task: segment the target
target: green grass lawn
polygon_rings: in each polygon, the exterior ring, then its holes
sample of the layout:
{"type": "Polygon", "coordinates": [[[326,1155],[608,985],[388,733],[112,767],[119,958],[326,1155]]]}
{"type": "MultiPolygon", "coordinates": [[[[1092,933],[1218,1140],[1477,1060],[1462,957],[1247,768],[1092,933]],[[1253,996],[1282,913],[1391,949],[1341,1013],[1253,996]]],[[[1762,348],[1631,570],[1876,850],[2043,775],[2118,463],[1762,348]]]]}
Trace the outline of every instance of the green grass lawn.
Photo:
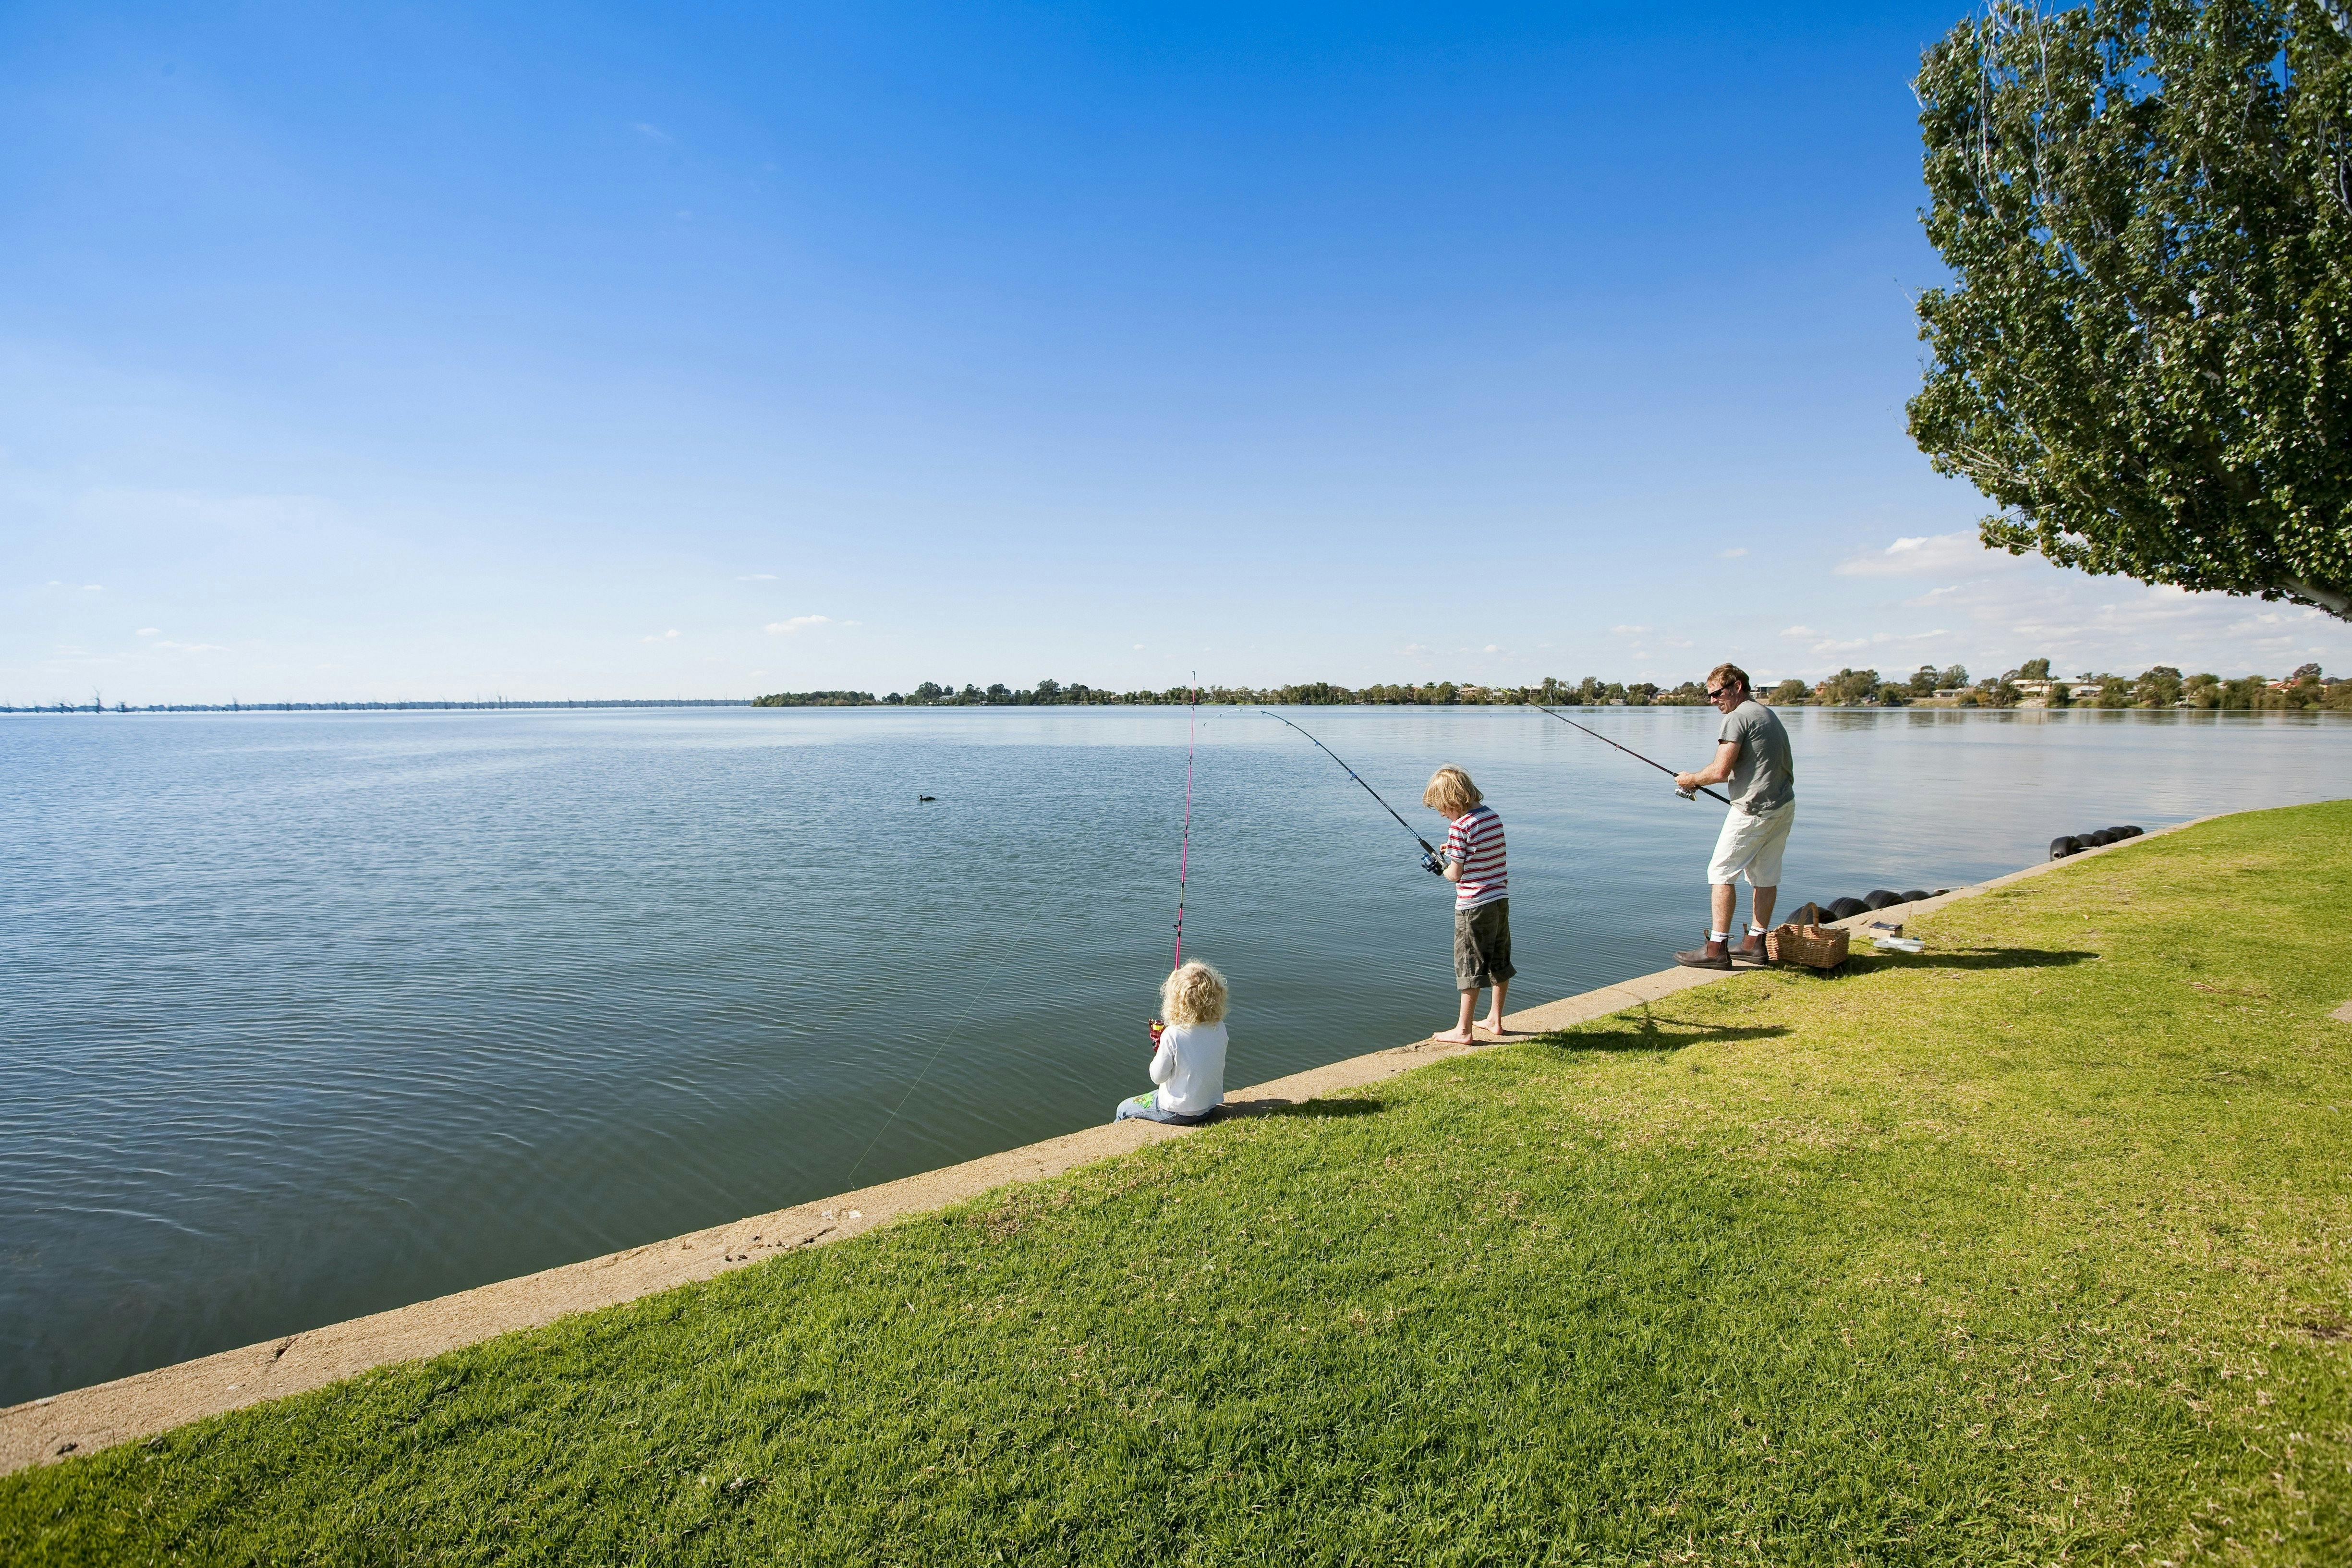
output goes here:
{"type": "Polygon", "coordinates": [[[1534,1043],[1465,1058],[1291,1113],[1244,1121],[866,1237],[0,1481],[0,1562],[28,1563],[1601,1563],[2352,1562],[2352,1027],[2326,1016],[2352,994],[2352,804],[2247,816],[2132,847],[1956,906],[1923,923],[1925,957],[1859,960],[1843,976],[1756,973],[1534,1043]]]}

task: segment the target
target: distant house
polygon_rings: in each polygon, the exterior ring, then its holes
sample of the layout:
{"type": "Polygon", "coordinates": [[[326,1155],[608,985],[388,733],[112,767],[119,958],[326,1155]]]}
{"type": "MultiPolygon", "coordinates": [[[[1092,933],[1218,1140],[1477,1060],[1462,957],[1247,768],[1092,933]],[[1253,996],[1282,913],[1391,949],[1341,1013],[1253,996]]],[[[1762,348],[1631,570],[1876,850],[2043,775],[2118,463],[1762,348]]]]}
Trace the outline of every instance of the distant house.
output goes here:
{"type": "Polygon", "coordinates": [[[2053,691],[2061,687],[2065,688],[2070,701],[2082,701],[2096,698],[2102,689],[2100,683],[2092,681],[2017,679],[2011,682],[2024,699],[2046,701],[2053,691]]]}

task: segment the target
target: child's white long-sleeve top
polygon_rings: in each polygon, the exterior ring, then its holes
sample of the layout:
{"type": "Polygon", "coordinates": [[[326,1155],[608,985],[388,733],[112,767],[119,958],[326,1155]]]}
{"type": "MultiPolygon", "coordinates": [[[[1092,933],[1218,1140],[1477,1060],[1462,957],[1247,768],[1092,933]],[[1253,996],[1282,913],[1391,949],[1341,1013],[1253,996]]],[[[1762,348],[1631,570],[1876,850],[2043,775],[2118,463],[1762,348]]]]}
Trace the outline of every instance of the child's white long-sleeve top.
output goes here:
{"type": "Polygon", "coordinates": [[[1150,1077],[1159,1087],[1157,1103],[1160,1110],[1179,1115],[1201,1115],[1223,1102],[1223,1079],[1228,1041],[1223,1022],[1212,1024],[1171,1024],[1164,1028],[1150,1067],[1150,1077]]]}

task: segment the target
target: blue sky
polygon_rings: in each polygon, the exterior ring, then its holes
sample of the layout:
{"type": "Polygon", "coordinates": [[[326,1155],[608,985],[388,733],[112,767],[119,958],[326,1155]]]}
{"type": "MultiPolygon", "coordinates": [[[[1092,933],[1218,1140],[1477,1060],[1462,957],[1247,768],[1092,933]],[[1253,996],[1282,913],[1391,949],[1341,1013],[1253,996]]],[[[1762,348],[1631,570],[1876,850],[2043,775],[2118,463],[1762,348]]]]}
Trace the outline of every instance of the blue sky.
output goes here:
{"type": "Polygon", "coordinates": [[[1910,74],[1957,5],[1672,8],[791,6],[720,8],[30,5],[0,20],[0,700],[707,695],[938,680],[1260,681],[1689,678],[1726,656],[1768,676],[1959,661],[1980,672],[2047,653],[2063,668],[2352,666],[2352,629],[2288,606],[2179,595],[1981,552],[1975,494],[1932,474],[1902,429],[1920,363],[1908,297],[1940,276],[1921,236],[1910,74]]]}

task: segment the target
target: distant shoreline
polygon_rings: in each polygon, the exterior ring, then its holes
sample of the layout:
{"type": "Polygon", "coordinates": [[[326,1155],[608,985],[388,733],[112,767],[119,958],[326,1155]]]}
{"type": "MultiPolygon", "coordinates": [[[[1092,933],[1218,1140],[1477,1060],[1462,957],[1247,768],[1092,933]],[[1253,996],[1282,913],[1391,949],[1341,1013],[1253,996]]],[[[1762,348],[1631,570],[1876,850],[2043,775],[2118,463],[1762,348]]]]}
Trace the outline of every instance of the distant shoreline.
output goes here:
{"type": "MultiPolygon", "coordinates": [[[[750,699],[595,700],[541,700],[326,701],[79,705],[66,703],[0,706],[0,715],[127,716],[164,713],[255,713],[403,712],[763,708],[803,711],[853,708],[896,711],[940,709],[1016,710],[1026,713],[1071,710],[1184,706],[1181,700],[1061,702],[841,702],[778,703],[750,699]]],[[[2117,712],[2346,711],[2328,708],[2212,708],[2189,705],[2110,707],[2090,702],[2053,705],[2032,699],[2001,709],[1947,699],[1922,699],[1898,708],[1876,703],[1767,703],[1775,707],[1816,708],[1841,711],[2117,712]]],[[[1479,700],[1438,703],[1347,702],[1276,702],[1203,695],[1199,705],[1234,707],[1281,706],[1391,710],[1401,708],[1465,710],[1533,705],[1479,700]]],[[[1596,703],[1562,702],[1547,705],[1576,710],[1681,709],[1696,705],[1678,700],[1616,700],[1596,703]]]]}

